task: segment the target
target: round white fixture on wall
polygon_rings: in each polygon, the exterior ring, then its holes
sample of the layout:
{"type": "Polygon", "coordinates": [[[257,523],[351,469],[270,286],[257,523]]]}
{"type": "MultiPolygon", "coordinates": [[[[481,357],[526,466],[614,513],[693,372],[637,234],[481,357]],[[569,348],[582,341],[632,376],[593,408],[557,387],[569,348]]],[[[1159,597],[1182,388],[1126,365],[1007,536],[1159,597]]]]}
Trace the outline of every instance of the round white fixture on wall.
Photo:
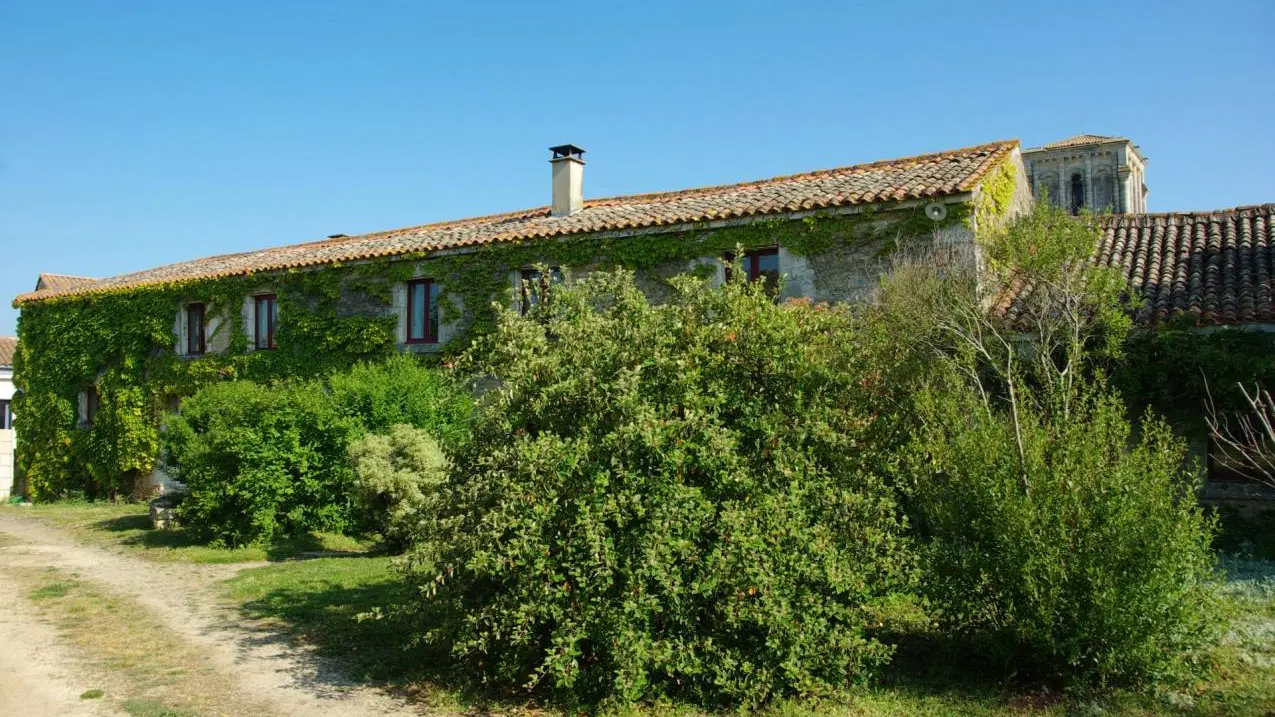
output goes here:
{"type": "Polygon", "coordinates": [[[947,207],[941,203],[934,202],[926,205],[925,210],[926,216],[933,221],[937,222],[946,219],[948,212],[947,207]]]}

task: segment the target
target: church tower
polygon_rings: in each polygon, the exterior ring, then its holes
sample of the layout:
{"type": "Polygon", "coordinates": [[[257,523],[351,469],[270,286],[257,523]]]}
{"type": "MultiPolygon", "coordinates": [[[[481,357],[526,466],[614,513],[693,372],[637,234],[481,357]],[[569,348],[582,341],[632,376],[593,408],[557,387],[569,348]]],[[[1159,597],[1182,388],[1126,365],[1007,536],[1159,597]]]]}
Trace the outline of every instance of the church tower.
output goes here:
{"type": "Polygon", "coordinates": [[[1145,158],[1140,154],[1138,146],[1126,138],[1084,134],[1023,151],[1023,162],[1037,200],[1047,194],[1052,204],[1066,208],[1074,214],[1086,208],[1095,213],[1146,213],[1148,192],[1145,182],[1145,158]]]}

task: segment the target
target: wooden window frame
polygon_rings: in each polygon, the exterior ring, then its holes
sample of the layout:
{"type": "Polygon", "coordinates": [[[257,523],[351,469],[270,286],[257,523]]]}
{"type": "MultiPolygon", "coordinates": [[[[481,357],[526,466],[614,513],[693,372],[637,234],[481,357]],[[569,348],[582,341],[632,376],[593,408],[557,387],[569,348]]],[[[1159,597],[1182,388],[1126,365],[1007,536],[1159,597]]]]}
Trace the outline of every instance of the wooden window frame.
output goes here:
{"type": "Polygon", "coordinates": [[[434,280],[429,278],[411,280],[407,282],[406,313],[407,320],[405,336],[407,344],[426,345],[439,343],[438,329],[434,329],[430,320],[432,300],[431,296],[434,280]],[[415,316],[413,303],[414,290],[415,286],[424,286],[423,312],[425,317],[424,324],[424,337],[413,338],[412,331],[415,316]]]}
{"type": "Polygon", "coordinates": [[[202,302],[195,302],[186,305],[186,327],[187,331],[186,350],[186,355],[193,356],[203,356],[206,352],[206,304],[202,302]],[[198,311],[199,321],[199,329],[197,337],[193,335],[192,319],[196,310],[198,311]]]}
{"type": "MultiPolygon", "coordinates": [[[[778,261],[779,247],[770,247],[745,251],[743,255],[743,267],[748,274],[748,281],[755,281],[760,278],[760,274],[758,258],[769,256],[775,256],[778,261]]],[[[724,258],[724,277],[727,282],[731,281],[733,265],[735,257],[734,253],[729,253],[724,258]]]]}
{"type": "Polygon", "coordinates": [[[749,282],[758,280],[761,276],[759,259],[764,257],[773,256],[776,258],[776,264],[778,264],[779,252],[778,247],[760,249],[747,252],[745,256],[749,263],[749,282]]]}
{"type": "Polygon", "coordinates": [[[254,312],[253,316],[254,326],[254,350],[273,350],[277,349],[276,336],[276,324],[275,315],[277,311],[277,294],[263,294],[254,296],[254,312]],[[264,343],[259,329],[260,323],[259,319],[263,302],[268,302],[269,311],[266,315],[267,330],[264,343]]]}

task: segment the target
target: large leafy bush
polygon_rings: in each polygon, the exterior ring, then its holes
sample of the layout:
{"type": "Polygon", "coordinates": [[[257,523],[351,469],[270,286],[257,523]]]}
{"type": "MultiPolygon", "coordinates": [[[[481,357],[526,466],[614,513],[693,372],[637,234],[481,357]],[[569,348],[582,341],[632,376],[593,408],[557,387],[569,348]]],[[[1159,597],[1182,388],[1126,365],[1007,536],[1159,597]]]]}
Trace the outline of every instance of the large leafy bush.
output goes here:
{"type": "Polygon", "coordinates": [[[170,461],[190,491],[180,508],[180,521],[222,544],[239,545],[309,530],[340,531],[348,526],[351,515],[346,486],[350,476],[344,460],[347,443],[359,428],[355,421],[337,413],[326,395],[304,383],[265,386],[245,381],[211,385],[184,402],[181,415],[170,419],[166,439],[170,461]]]}
{"type": "Polygon", "coordinates": [[[332,374],[326,381],[326,388],[337,411],[358,421],[367,431],[386,434],[392,426],[401,424],[424,430],[445,445],[455,445],[465,440],[468,434],[467,422],[472,408],[469,393],[445,371],[424,366],[416,359],[407,355],[397,355],[383,362],[358,364],[346,371],[332,374]]]}
{"type": "Polygon", "coordinates": [[[393,424],[410,424],[451,440],[461,441],[472,402],[466,390],[440,371],[420,365],[413,357],[401,356],[379,364],[365,364],[325,379],[279,383],[267,386],[245,381],[211,384],[183,402],[180,414],[169,417],[165,440],[167,464],[189,488],[189,496],[180,509],[182,522],[218,542],[239,545],[312,530],[342,531],[363,530],[382,532],[382,512],[363,513],[353,499],[353,475],[348,456],[349,444],[367,432],[385,432],[393,424]]]}
{"type": "Polygon", "coordinates": [[[776,305],[760,285],[733,284],[721,292],[689,278],[675,281],[676,298],[667,305],[652,308],[627,274],[590,276],[573,289],[554,287],[526,319],[506,312],[493,334],[479,341],[466,360],[470,369],[499,383],[479,402],[474,439],[458,458],[439,518],[418,539],[404,566],[430,616],[424,637],[446,644],[467,664],[497,685],[533,688],[572,700],[626,702],[673,692],[705,702],[756,703],[776,694],[824,694],[870,676],[891,651],[865,634],[871,606],[901,580],[908,563],[892,493],[867,466],[863,437],[873,421],[869,405],[873,387],[851,339],[856,324],[847,311],[797,304],[776,305]]]}

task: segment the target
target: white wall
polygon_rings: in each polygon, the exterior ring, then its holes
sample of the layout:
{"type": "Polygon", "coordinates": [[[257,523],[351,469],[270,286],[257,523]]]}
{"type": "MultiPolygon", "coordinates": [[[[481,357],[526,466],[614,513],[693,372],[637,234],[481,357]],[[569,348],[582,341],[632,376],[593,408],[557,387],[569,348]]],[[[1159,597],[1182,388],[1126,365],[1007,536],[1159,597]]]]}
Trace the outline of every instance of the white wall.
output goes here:
{"type": "MultiPolygon", "coordinates": [[[[0,500],[7,500],[12,490],[14,470],[16,438],[15,433],[12,429],[0,429],[0,500]]],[[[0,400],[11,400],[13,395],[12,370],[8,368],[0,368],[0,400]]]]}

